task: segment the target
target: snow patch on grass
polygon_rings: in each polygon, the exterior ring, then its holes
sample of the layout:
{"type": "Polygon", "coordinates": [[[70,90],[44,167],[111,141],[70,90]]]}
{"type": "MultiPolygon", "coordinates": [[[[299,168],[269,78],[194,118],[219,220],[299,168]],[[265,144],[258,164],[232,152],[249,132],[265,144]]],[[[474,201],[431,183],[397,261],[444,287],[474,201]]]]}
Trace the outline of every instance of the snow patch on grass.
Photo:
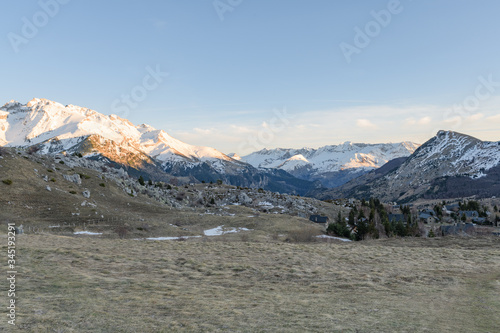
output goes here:
{"type": "Polygon", "coordinates": [[[345,242],[351,242],[351,240],[343,238],[331,236],[325,235],[320,235],[315,237],[319,238],[334,239],[339,240],[345,242]]]}
{"type": "Polygon", "coordinates": [[[77,231],[79,232],[74,232],[75,235],[102,235],[102,233],[98,233],[86,231],[77,231]]]}
{"type": "Polygon", "coordinates": [[[249,231],[252,229],[242,228],[223,228],[223,226],[218,226],[218,227],[211,229],[205,230],[204,232],[205,236],[217,236],[226,234],[231,233],[236,233],[242,231],[249,231]]]}

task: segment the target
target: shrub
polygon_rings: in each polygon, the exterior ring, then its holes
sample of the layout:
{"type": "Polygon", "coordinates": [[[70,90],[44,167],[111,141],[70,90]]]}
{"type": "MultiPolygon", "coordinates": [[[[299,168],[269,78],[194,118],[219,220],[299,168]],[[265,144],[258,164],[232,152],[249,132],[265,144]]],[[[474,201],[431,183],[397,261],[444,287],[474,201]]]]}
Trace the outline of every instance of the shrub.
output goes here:
{"type": "Polygon", "coordinates": [[[64,165],[66,163],[63,161],[59,161],[59,165],[60,164],[64,165]]]}
{"type": "Polygon", "coordinates": [[[91,177],[85,174],[81,173],[79,173],[80,177],[83,179],[90,179],[91,177]]]}
{"type": "Polygon", "coordinates": [[[51,169],[47,169],[47,172],[52,173],[54,171],[51,169]]]}
{"type": "Polygon", "coordinates": [[[117,236],[121,239],[125,238],[128,233],[128,229],[124,226],[121,226],[117,228],[116,227],[115,232],[119,235],[117,236]]]}
{"type": "Polygon", "coordinates": [[[6,180],[2,180],[3,183],[7,185],[11,185],[12,184],[12,180],[8,179],[4,179],[6,180]]]}
{"type": "Polygon", "coordinates": [[[249,242],[249,240],[250,238],[248,233],[244,233],[240,235],[240,238],[242,242],[249,242]]]}
{"type": "Polygon", "coordinates": [[[179,192],[176,197],[176,200],[180,201],[184,200],[184,199],[186,195],[187,194],[183,192],[179,192]]]}
{"type": "Polygon", "coordinates": [[[151,228],[149,225],[150,224],[145,223],[143,224],[141,225],[143,226],[138,227],[137,230],[149,232],[151,228]]]}
{"type": "Polygon", "coordinates": [[[69,191],[70,194],[76,194],[77,192],[73,190],[69,191]]]}
{"type": "Polygon", "coordinates": [[[36,146],[31,146],[27,149],[27,153],[30,155],[31,155],[38,152],[40,149],[40,147],[36,146]]]}
{"type": "Polygon", "coordinates": [[[51,178],[50,181],[52,182],[56,182],[56,179],[55,178],[51,178]]]}
{"type": "Polygon", "coordinates": [[[316,228],[310,227],[303,227],[303,228],[289,232],[288,237],[289,235],[289,240],[295,242],[312,242],[317,240],[315,237],[321,233],[316,228]]]}
{"type": "Polygon", "coordinates": [[[106,187],[105,183],[100,183],[99,186],[104,187],[106,187]]]}

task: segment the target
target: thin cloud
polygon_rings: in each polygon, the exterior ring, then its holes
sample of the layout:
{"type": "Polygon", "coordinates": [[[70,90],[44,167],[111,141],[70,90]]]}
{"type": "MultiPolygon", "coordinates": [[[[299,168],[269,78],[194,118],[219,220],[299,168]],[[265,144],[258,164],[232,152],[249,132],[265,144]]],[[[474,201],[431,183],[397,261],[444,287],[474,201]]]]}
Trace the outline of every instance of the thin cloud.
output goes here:
{"type": "Polygon", "coordinates": [[[494,115],[486,118],[486,120],[490,121],[499,122],[500,122],[500,114],[496,114],[498,115],[494,115]]]}
{"type": "Polygon", "coordinates": [[[465,120],[470,121],[476,121],[481,119],[484,118],[484,114],[480,113],[478,113],[473,115],[472,115],[466,118],[468,119],[465,120]]]}
{"type": "Polygon", "coordinates": [[[366,119],[357,119],[356,122],[356,126],[357,126],[364,129],[377,129],[378,127],[377,125],[373,124],[370,120],[366,119]]]}
{"type": "Polygon", "coordinates": [[[422,118],[418,121],[419,126],[420,125],[425,125],[430,124],[432,120],[431,117],[427,116],[422,118]]]}

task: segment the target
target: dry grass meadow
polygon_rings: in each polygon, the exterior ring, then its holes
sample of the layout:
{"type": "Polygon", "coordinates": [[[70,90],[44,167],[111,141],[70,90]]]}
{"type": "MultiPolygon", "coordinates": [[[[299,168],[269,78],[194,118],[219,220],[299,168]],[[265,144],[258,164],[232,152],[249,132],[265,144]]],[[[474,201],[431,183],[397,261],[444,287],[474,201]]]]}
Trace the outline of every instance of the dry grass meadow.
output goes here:
{"type": "MultiPolygon", "coordinates": [[[[270,237],[244,243],[237,234],[177,241],[153,241],[41,234],[17,236],[18,273],[17,331],[35,332],[500,332],[500,240],[492,238],[394,239],[351,243],[291,243],[270,237]]],[[[4,317],[1,324],[4,329],[8,326],[4,317]]],[[[1,252],[6,253],[5,240],[1,252]]]]}
{"type": "MultiPolygon", "coordinates": [[[[17,237],[16,327],[7,325],[7,280],[2,283],[2,317],[0,331],[61,333],[74,332],[326,332],[500,332],[500,238],[385,239],[350,243],[321,241],[313,236],[321,233],[324,228],[299,217],[276,214],[263,214],[242,206],[229,206],[224,208],[228,216],[205,214],[203,209],[170,209],[141,195],[133,199],[109,180],[103,188],[99,172],[78,168],[72,169],[60,164],[50,173],[51,160],[15,154],[1,159],[0,179],[12,179],[11,186],[0,182],[0,245],[5,267],[7,263],[6,221],[24,225],[26,233],[17,237]],[[218,236],[191,238],[181,241],[147,241],[146,237],[175,236],[202,236],[205,230],[221,226],[244,227],[252,230],[218,236]],[[63,175],[76,172],[88,174],[80,186],[63,180],[63,175]],[[95,207],[82,206],[82,189],[90,189],[95,207]],[[116,223],[127,227],[126,239],[119,239],[115,229],[116,223]],[[84,229],[103,234],[99,236],[78,236],[73,233],[84,229]],[[105,217],[99,224],[82,225],[83,220],[101,216],[105,217]],[[52,180],[45,182],[42,174],[48,174],[52,180]],[[28,226],[40,228],[29,233],[28,226]],[[48,228],[57,223],[61,228],[48,228]]],[[[336,216],[334,206],[318,202],[326,215],[336,216]]]]}

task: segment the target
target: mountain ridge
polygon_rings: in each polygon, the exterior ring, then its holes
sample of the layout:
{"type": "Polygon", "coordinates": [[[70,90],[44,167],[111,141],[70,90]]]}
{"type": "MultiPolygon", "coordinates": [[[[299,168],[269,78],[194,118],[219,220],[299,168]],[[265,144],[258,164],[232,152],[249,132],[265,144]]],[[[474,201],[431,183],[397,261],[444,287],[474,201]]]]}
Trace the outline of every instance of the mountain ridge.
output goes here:
{"type": "Polygon", "coordinates": [[[376,197],[386,201],[409,202],[419,198],[443,199],[474,196],[487,197],[500,195],[500,142],[483,141],[468,135],[451,131],[440,131],[421,146],[409,157],[403,160],[395,160],[391,161],[383,167],[350,182],[334,190],[317,193],[317,196],[322,198],[343,197],[365,198],[376,197]]]}
{"type": "Polygon", "coordinates": [[[398,143],[372,144],[345,142],[339,145],[327,145],[317,149],[309,148],[294,149],[289,148],[264,149],[242,157],[241,159],[257,168],[275,168],[284,170],[299,178],[314,181],[319,180],[326,187],[337,187],[367,172],[380,167],[392,159],[410,155],[421,145],[408,141],[398,143]]]}
{"type": "Polygon", "coordinates": [[[0,108],[0,145],[14,147],[34,147],[42,153],[49,154],[61,153],[80,154],[88,158],[107,160],[111,164],[116,163],[135,175],[141,175],[158,180],[167,181],[172,177],[187,179],[191,182],[214,181],[221,180],[238,186],[272,188],[280,191],[304,195],[311,189],[317,187],[316,183],[298,179],[284,172],[258,170],[245,162],[234,159],[211,147],[196,146],[188,144],[174,138],[164,131],[145,124],[136,126],[127,120],[115,115],[107,116],[90,109],[72,105],[65,105],[45,99],[34,98],[24,105],[16,101],[10,101],[0,108]]]}

